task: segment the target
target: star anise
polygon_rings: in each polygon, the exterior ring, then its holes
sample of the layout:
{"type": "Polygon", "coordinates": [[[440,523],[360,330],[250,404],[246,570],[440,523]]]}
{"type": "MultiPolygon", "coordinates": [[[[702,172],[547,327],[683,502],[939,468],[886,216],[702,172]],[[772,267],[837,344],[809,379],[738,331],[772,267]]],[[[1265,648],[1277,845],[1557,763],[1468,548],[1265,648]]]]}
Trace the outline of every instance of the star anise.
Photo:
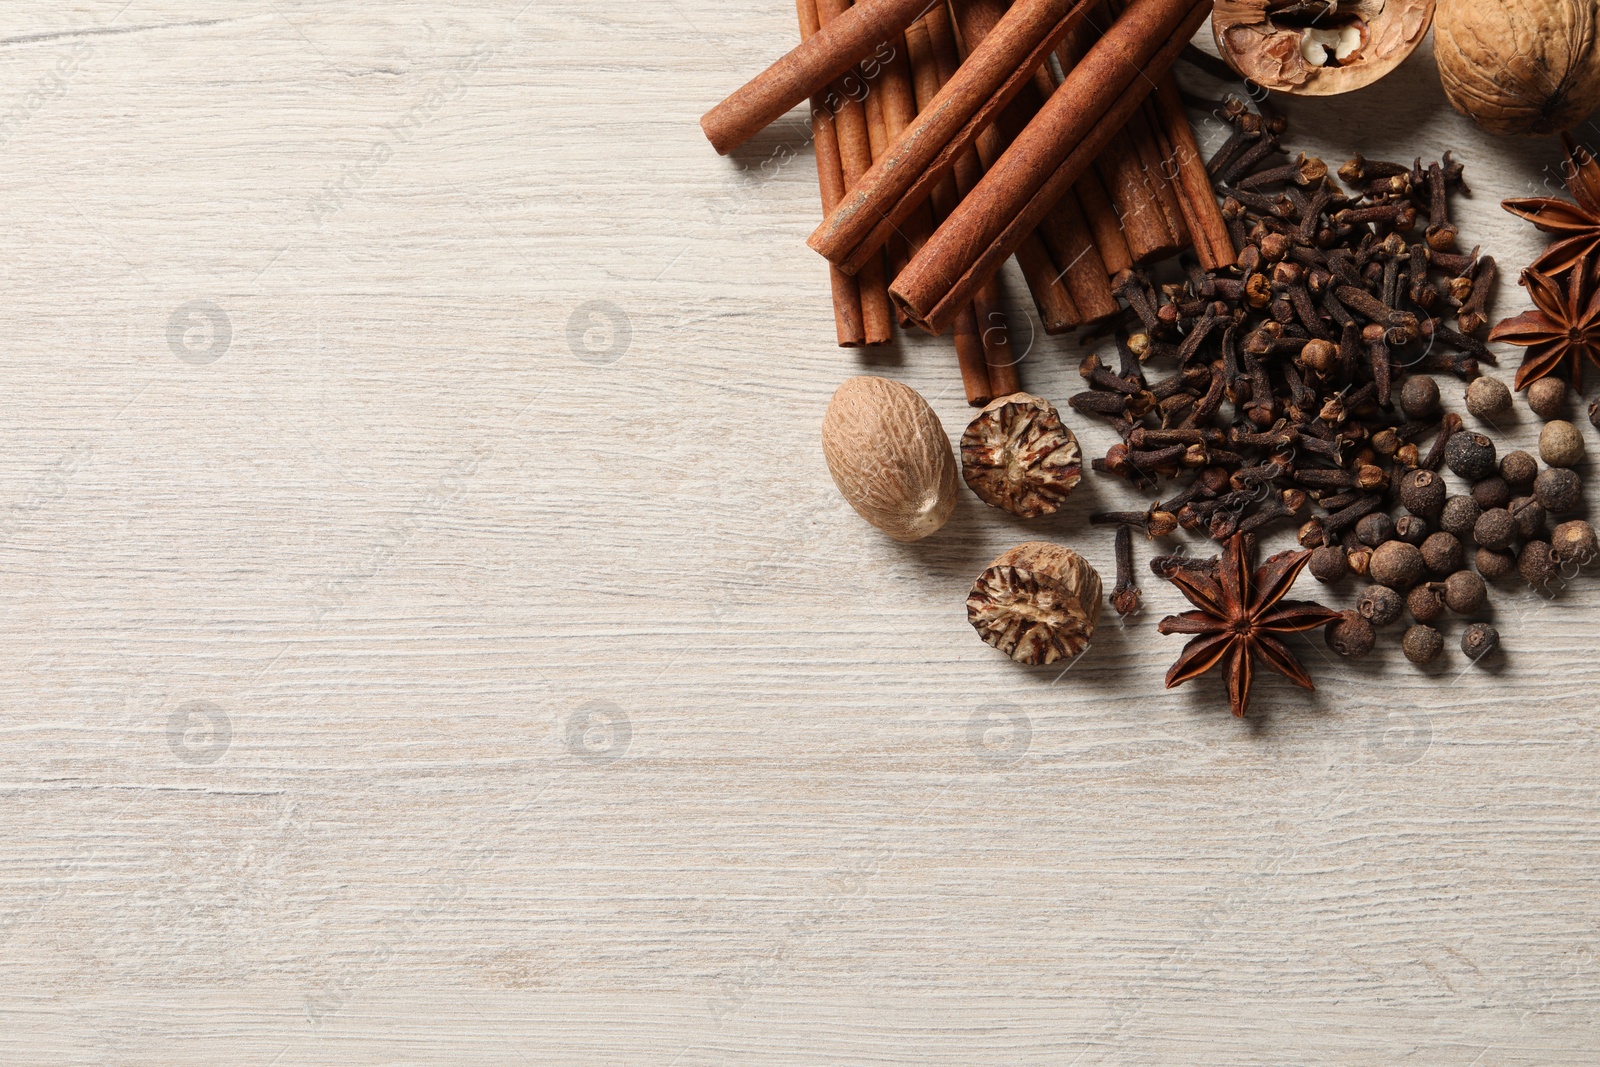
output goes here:
{"type": "Polygon", "coordinates": [[[1196,634],[1166,676],[1167,688],[1172,688],[1225,664],[1232,714],[1242,718],[1248,710],[1254,660],[1258,659],[1303,688],[1315,689],[1311,679],[1289,648],[1276,635],[1310,630],[1341,618],[1340,614],[1316,603],[1283,599],[1312,555],[1309,551],[1289,551],[1270,557],[1259,570],[1255,570],[1255,542],[1249,535],[1236,534],[1227,541],[1215,575],[1195,567],[1175,568],[1169,577],[1198,610],[1167,617],[1157,627],[1162,634],[1196,634]]]}
{"type": "Polygon", "coordinates": [[[1554,198],[1538,197],[1503,200],[1504,209],[1532,223],[1542,231],[1559,236],[1528,269],[1551,277],[1559,276],[1581,264],[1586,265],[1600,259],[1600,163],[1585,149],[1579,146],[1567,134],[1561,134],[1568,157],[1564,180],[1576,203],[1554,198]]]}
{"type": "Polygon", "coordinates": [[[1520,391],[1539,379],[1564,371],[1575,390],[1581,391],[1583,363],[1586,359],[1600,368],[1600,289],[1593,287],[1590,269],[1586,266],[1567,275],[1565,293],[1554,278],[1528,269],[1522,277],[1536,308],[1501,322],[1490,332],[1489,339],[1528,348],[1515,379],[1515,388],[1520,391]]]}

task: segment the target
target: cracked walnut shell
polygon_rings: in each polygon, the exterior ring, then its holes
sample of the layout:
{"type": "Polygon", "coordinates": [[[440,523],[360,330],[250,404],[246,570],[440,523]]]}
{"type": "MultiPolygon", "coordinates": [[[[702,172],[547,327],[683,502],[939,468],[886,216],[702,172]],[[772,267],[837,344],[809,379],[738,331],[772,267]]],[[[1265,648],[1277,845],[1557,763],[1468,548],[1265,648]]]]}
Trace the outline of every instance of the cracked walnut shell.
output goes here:
{"type": "Polygon", "coordinates": [[[1219,51],[1238,72],[1266,88],[1298,95],[1337,95],[1369,85],[1392,71],[1416,49],[1433,21],[1435,0],[1216,0],[1212,21],[1213,34],[1219,51]]]}
{"type": "Polygon", "coordinates": [[[1017,393],[994,400],[970,423],[961,440],[961,456],[964,480],[974,493],[987,503],[1027,519],[1057,513],[1082,479],[1082,456],[1075,436],[1064,426],[1056,409],[1047,400],[1025,393],[1017,393]]]}
{"type": "Polygon", "coordinates": [[[968,620],[985,642],[1023,664],[1042,665],[1076,657],[1087,648],[1098,624],[1103,598],[1101,577],[1087,561],[1068,548],[1045,542],[1028,542],[1001,555],[980,575],[967,599],[968,620]]]}
{"type": "Polygon", "coordinates": [[[1435,54],[1443,87],[1453,107],[1492,133],[1503,135],[1543,135],[1574,127],[1600,104],[1600,45],[1594,0],[1441,0],[1435,27],[1435,54]]]}

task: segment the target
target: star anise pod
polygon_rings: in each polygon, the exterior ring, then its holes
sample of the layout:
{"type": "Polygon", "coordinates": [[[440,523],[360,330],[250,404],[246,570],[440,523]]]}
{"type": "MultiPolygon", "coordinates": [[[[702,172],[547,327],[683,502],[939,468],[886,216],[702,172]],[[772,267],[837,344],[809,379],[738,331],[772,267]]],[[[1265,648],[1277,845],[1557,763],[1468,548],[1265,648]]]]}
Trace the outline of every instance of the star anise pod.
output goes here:
{"type": "Polygon", "coordinates": [[[1501,322],[1490,332],[1489,339],[1528,348],[1515,379],[1515,388],[1520,391],[1539,379],[1564,371],[1575,391],[1581,391],[1583,363],[1586,359],[1600,368],[1600,290],[1593,287],[1590,269],[1586,266],[1567,275],[1565,293],[1555,279],[1530,269],[1523,272],[1522,279],[1536,308],[1501,322]]]}
{"type": "Polygon", "coordinates": [[[1504,209],[1532,223],[1541,231],[1560,236],[1527,269],[1549,276],[1559,276],[1581,264],[1586,265],[1600,259],[1600,165],[1591,154],[1563,132],[1562,137],[1568,156],[1564,180],[1576,203],[1554,198],[1539,197],[1510,199],[1502,202],[1504,209]]]}
{"type": "Polygon", "coordinates": [[[1227,541],[1215,575],[1194,567],[1179,567],[1169,577],[1197,609],[1163,619],[1157,629],[1163,634],[1196,634],[1166,676],[1169,689],[1225,665],[1232,713],[1242,718],[1248,710],[1254,660],[1259,660],[1305,689],[1315,689],[1311,679],[1289,648],[1276,635],[1310,630],[1340,618],[1340,613],[1316,603],[1283,599],[1312,555],[1310,551],[1289,551],[1270,557],[1259,570],[1255,569],[1255,542],[1249,535],[1236,534],[1227,541]]]}

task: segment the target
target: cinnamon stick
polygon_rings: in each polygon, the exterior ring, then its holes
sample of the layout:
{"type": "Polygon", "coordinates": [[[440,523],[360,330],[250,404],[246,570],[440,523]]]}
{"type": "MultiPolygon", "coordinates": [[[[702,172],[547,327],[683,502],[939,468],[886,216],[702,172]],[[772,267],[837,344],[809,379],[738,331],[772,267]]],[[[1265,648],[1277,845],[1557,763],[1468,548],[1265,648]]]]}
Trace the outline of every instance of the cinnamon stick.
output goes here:
{"type": "Polygon", "coordinates": [[[1075,193],[1070,189],[1042,220],[1038,233],[1043,237],[1084,322],[1098,322],[1116,315],[1121,309],[1110,284],[1110,275],[1075,193]]]}
{"type": "MultiPolygon", "coordinates": [[[[916,95],[908,58],[908,47],[904,34],[897,34],[888,42],[889,52],[874,83],[880,95],[888,139],[891,145],[914,120],[918,112],[916,95]]],[[[933,232],[933,223],[929,207],[925,204],[905,220],[890,246],[888,275],[890,279],[898,275],[914,252],[920,249],[933,232]]],[[[908,328],[911,324],[908,318],[900,323],[908,328]]]]}
{"type": "Polygon", "coordinates": [[[811,247],[849,272],[857,272],[931,190],[1026,83],[1063,36],[1081,19],[1091,0],[1018,0],[931,104],[925,108],[862,182],[853,187],[839,206],[808,240],[811,247]]]}
{"type": "MultiPolygon", "coordinates": [[[[933,40],[934,33],[948,34],[948,13],[941,5],[906,29],[907,54],[919,110],[927,107],[940,91],[941,83],[933,40]]],[[[979,324],[971,303],[959,311],[954,320],[953,338],[967,402],[973,406],[983,406],[993,398],[979,324]]],[[[931,223],[942,221],[956,206],[958,199],[953,176],[948,176],[936,184],[925,207],[931,223]]]]}
{"type": "MultiPolygon", "coordinates": [[[[972,307],[993,396],[1001,396],[1020,391],[1020,385],[1014,363],[1003,296],[997,278],[989,278],[974,294],[972,307]]],[[[930,39],[941,85],[948,85],[955,76],[961,63],[952,21],[947,18],[927,20],[930,39]]],[[[975,150],[969,149],[956,159],[953,170],[956,192],[961,197],[967,196],[982,178],[983,167],[975,150]]]]}
{"type": "Polygon", "coordinates": [[[1211,11],[1213,0],[1135,0],[1093,47],[974,192],[951,215],[896,281],[891,293],[919,324],[937,333],[948,327],[955,313],[1019,245],[1139,107],[1157,77],[1165,73],[1211,11]]]}
{"type": "MultiPolygon", "coordinates": [[[[1140,195],[1140,208],[1149,212],[1152,198],[1154,209],[1145,228],[1154,240],[1149,247],[1137,247],[1130,232],[1129,243],[1137,262],[1147,263],[1166,259],[1190,246],[1192,240],[1176,194],[1167,176],[1167,162],[1172,154],[1162,145],[1163,136],[1151,122],[1152,109],[1148,98],[1131,118],[1123,133],[1137,160],[1138,177],[1146,191],[1140,195]]],[[[1126,7],[1126,0],[1107,0],[1111,17],[1120,17],[1126,7]]]]}
{"type": "MultiPolygon", "coordinates": [[[[1017,251],[1016,258],[1047,334],[1064,334],[1082,323],[1083,318],[1043,239],[1038,233],[1027,236],[1017,251]]],[[[984,166],[993,164],[1039,106],[1036,79],[1025,86],[1001,114],[1000,119],[981,134],[976,143],[978,158],[984,166]]],[[[999,23],[1006,10],[1006,0],[953,0],[952,11],[965,53],[969,56],[999,23]]],[[[993,380],[996,353],[989,352],[993,380]]],[[[1013,369],[1002,378],[1015,378],[1013,369]]],[[[963,195],[970,191],[970,187],[960,188],[963,195]]],[[[997,383],[997,392],[1005,396],[997,383]]]]}
{"type": "MultiPolygon", "coordinates": [[[[835,105],[834,118],[840,150],[846,197],[872,166],[871,136],[864,103],[852,96],[850,87],[841,81],[835,83],[830,100],[835,105]]],[[[882,255],[868,257],[855,272],[860,293],[865,343],[871,347],[891,342],[895,312],[888,296],[882,255]]],[[[818,0],[818,13],[823,32],[836,19],[844,17],[849,10],[849,0],[818,0]]]]}
{"type": "Polygon", "coordinates": [[[829,85],[874,51],[879,44],[902,30],[926,10],[933,0],[862,0],[836,20],[822,19],[822,29],[701,117],[701,127],[717,152],[725,155],[807,98],[824,93],[829,85]]]}
{"type": "Polygon", "coordinates": [[[1132,253],[1124,235],[1113,204],[1098,176],[1092,168],[1075,183],[1071,192],[1078,200],[1087,223],[1093,235],[1098,252],[1109,277],[1133,266],[1132,253]]]}
{"type": "MultiPolygon", "coordinates": [[[[813,97],[811,103],[811,124],[821,198],[824,214],[832,210],[843,196],[845,187],[833,114],[819,97],[813,97]]],[[[858,281],[829,263],[830,284],[839,347],[857,347],[866,343],[858,281]]],[[[797,12],[803,41],[820,30],[817,0],[797,0],[797,12]]]]}
{"type": "Polygon", "coordinates": [[[1234,265],[1237,255],[1221,210],[1174,77],[1170,72],[1158,80],[1151,100],[1157,120],[1170,146],[1174,181],[1198,259],[1203,269],[1213,271],[1234,265]]]}

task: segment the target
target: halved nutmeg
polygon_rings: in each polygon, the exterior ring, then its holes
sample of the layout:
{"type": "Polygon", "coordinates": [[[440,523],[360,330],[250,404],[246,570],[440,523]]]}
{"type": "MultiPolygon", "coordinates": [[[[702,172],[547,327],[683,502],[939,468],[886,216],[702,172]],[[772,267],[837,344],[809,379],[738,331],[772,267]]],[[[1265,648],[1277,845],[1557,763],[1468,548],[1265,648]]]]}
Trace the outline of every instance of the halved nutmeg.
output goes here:
{"type": "Polygon", "coordinates": [[[1426,34],[1434,16],[1435,0],[1217,0],[1212,19],[1213,34],[1220,52],[1239,73],[1266,88],[1298,95],[1336,95],[1366,86],[1388,74],[1411,54],[1426,34]]]}
{"type": "Polygon", "coordinates": [[[1055,407],[1045,400],[1024,392],[999,398],[987,405],[968,427],[961,440],[962,474],[968,486],[986,503],[1023,517],[1032,518],[1056,513],[1082,479],[1082,455],[1076,438],[1063,424],[1055,407]]]}
{"type": "Polygon", "coordinates": [[[1028,542],[1001,555],[980,575],[967,600],[968,620],[985,642],[1021,663],[1038,666],[1076,657],[1087,648],[1099,620],[1103,597],[1101,577],[1087,561],[1068,548],[1045,542],[1028,542]]]}

